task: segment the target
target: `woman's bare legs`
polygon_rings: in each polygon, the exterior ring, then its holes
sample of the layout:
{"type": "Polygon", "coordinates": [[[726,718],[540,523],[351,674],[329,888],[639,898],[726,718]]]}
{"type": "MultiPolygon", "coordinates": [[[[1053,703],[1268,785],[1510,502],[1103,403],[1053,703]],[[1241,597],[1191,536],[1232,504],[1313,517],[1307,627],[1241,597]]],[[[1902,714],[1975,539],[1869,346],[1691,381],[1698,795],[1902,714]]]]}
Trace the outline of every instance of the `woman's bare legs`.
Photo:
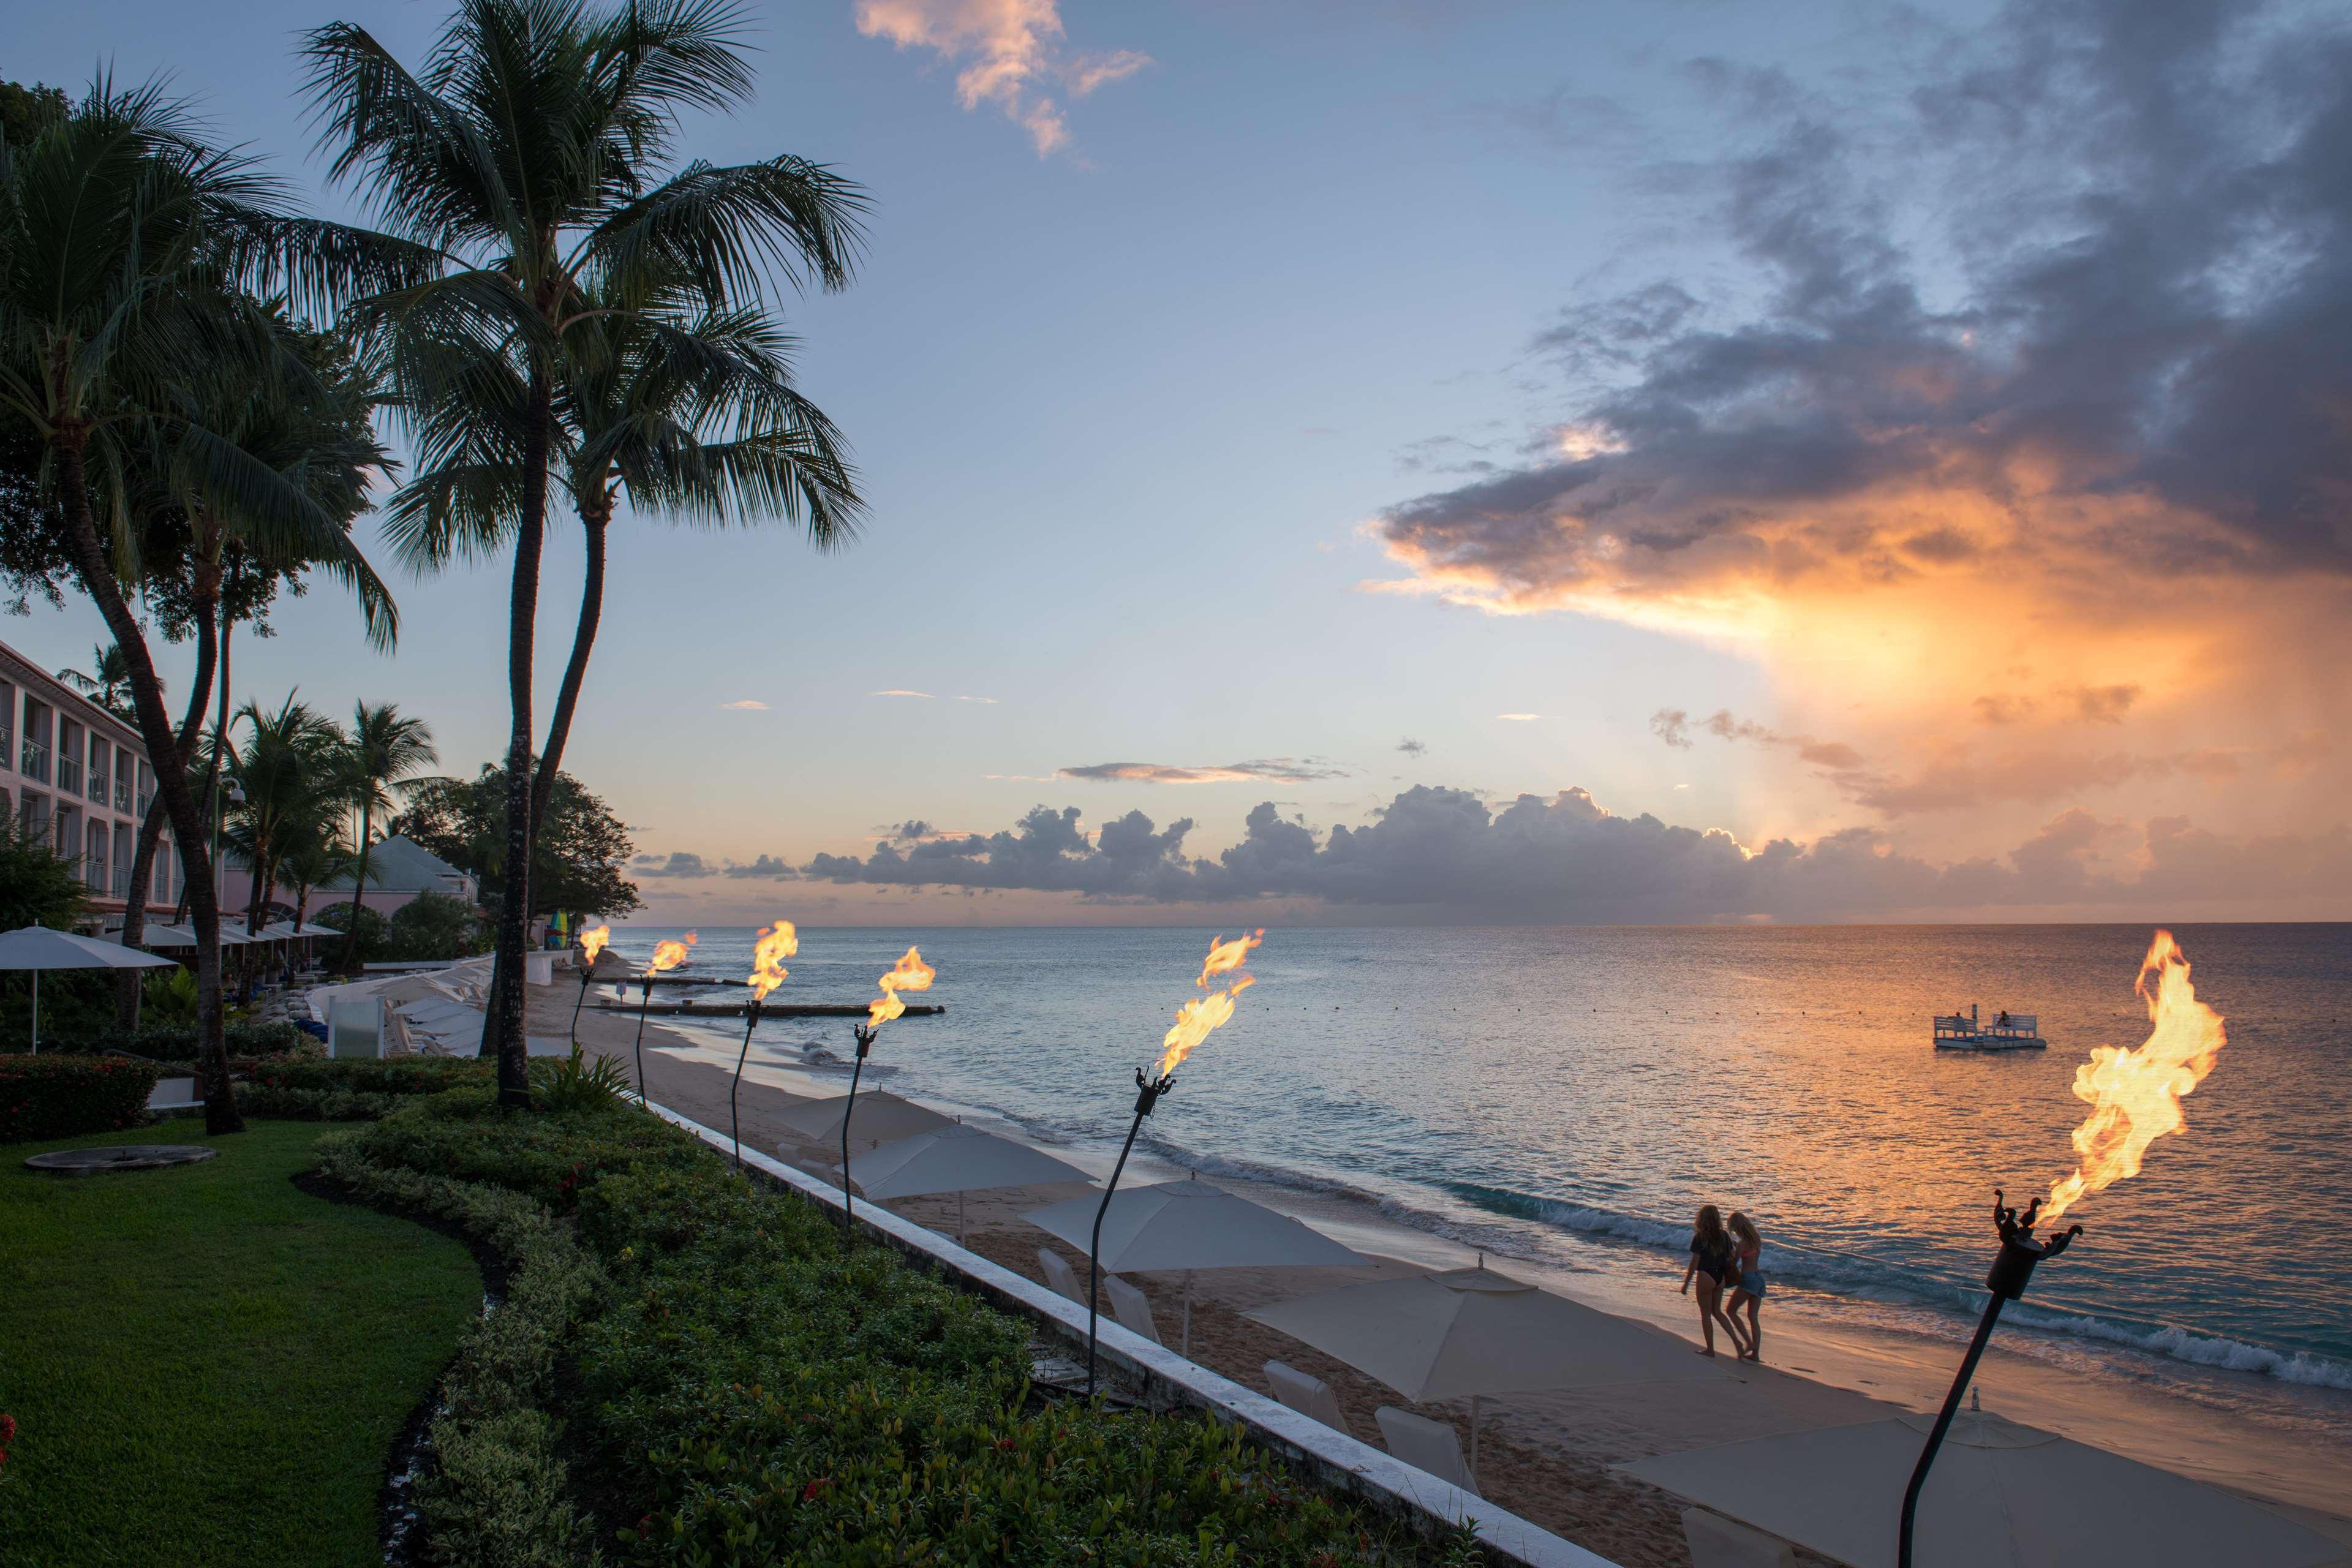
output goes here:
{"type": "Polygon", "coordinates": [[[1741,1308],[1745,1306],[1747,1316],[1747,1342],[1741,1352],[1741,1359],[1760,1362],[1760,1326],[1759,1320],[1760,1298],[1737,1288],[1733,1292],[1727,1308],[1727,1321],[1736,1330],[1741,1308]]]}
{"type": "Polygon", "coordinates": [[[1735,1346],[1736,1352],[1744,1354],[1744,1345],[1739,1327],[1723,1312],[1719,1282],[1701,1272],[1693,1282],[1701,1314],[1705,1349],[1700,1352],[1710,1357],[1715,1355],[1714,1324],[1721,1321],[1735,1346]]]}

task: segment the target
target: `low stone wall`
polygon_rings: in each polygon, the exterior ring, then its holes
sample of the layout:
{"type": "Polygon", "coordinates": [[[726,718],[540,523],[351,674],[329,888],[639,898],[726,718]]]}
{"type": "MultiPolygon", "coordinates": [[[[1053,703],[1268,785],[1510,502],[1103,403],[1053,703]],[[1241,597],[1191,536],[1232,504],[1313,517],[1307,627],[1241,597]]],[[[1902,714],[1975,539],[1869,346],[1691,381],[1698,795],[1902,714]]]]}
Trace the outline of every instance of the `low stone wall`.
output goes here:
{"type": "MultiPolygon", "coordinates": [[[[1098,1325],[1098,1353],[1115,1379],[1153,1408],[1192,1407],[1241,1426],[1315,1483],[1361,1500],[1433,1538],[1447,1537],[1466,1518],[1491,1560],[1532,1568],[1615,1568],[1614,1564],[1497,1507],[1146,1340],[1105,1316],[1098,1325]]],[[[1085,1308],[877,1205],[860,1202],[853,1211],[856,1225],[919,1267],[954,1277],[958,1283],[1072,1344],[1082,1361],[1087,1342],[1085,1308]]],[[[743,1149],[743,1164],[774,1185],[832,1209],[841,1206],[840,1191],[753,1148],[743,1149]]],[[[734,1151],[731,1139],[658,1104],[650,1109],[725,1153],[734,1151]]]]}

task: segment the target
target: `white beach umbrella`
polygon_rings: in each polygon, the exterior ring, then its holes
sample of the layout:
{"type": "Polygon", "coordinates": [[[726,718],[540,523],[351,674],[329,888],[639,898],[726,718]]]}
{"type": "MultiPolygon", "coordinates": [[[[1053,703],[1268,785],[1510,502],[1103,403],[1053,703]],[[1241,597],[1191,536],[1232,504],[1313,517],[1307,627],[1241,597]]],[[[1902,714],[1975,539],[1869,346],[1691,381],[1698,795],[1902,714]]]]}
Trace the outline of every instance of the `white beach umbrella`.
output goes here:
{"type": "MultiPolygon", "coordinates": [[[[869,1090],[859,1095],[850,1124],[857,1147],[868,1148],[955,1124],[950,1118],[888,1092],[869,1090]]],[[[850,1097],[834,1096],[786,1111],[778,1119],[806,1142],[838,1147],[842,1133],[842,1120],[850,1097]]]]}
{"type": "MultiPolygon", "coordinates": [[[[2306,1568],[2352,1560],[2345,1546],[2260,1507],[2179,1476],[1979,1410],[1958,1415],[1920,1497],[1914,1540],[1914,1568],[2306,1568]]],[[[1622,1471],[1856,1568],[1893,1568],[1902,1498],[1933,1416],[1916,1415],[1776,1436],[1658,1458],[1620,1467],[1622,1471]]]]}
{"type": "Polygon", "coordinates": [[[1472,1415],[1471,1471],[1475,1481],[1483,1397],[1641,1382],[1726,1382],[1730,1375],[1675,1337],[1485,1268],[1478,1268],[1385,1279],[1268,1305],[1245,1316],[1290,1335],[1370,1375],[1416,1404],[1468,1397],[1472,1415]]]}
{"type": "Polygon", "coordinates": [[[38,975],[43,970],[177,967],[174,962],[122,946],[119,942],[95,939],[37,925],[0,934],[0,971],[27,971],[31,973],[31,1051],[38,1053],[38,975]]]}
{"type": "MultiPolygon", "coordinates": [[[[1107,1272],[1184,1271],[1181,1352],[1188,1353],[1192,1272],[1199,1269],[1253,1267],[1371,1267],[1367,1258],[1297,1220],[1195,1178],[1118,1191],[1103,1215],[1100,1268],[1107,1272]]],[[[1024,1214],[1023,1218],[1090,1256],[1099,1199],[1088,1195],[1024,1214]]]]}
{"type": "Polygon", "coordinates": [[[880,1145],[852,1159],[852,1173],[862,1193],[872,1201],[951,1192],[958,1195],[958,1240],[964,1236],[963,1193],[1062,1182],[1090,1183],[1087,1173],[1024,1143],[960,1123],[953,1124],[880,1145]]]}
{"type": "MultiPolygon", "coordinates": [[[[142,945],[159,949],[192,948],[197,945],[197,937],[192,926],[147,926],[142,936],[142,945]]],[[[219,943],[224,947],[247,945],[255,940],[224,921],[219,933],[219,943]]]]}

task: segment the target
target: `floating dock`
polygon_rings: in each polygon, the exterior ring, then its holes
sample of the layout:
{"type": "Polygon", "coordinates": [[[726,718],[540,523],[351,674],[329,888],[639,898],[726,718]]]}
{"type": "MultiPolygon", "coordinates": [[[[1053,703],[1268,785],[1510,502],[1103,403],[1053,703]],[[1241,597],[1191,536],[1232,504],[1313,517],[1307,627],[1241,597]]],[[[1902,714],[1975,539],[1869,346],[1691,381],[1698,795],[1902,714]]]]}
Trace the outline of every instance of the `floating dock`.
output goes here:
{"type": "MultiPolygon", "coordinates": [[[[634,1016],[642,1011],[648,1016],[671,1016],[741,1018],[746,1016],[748,1003],[654,1002],[645,1003],[599,999],[599,1010],[634,1016]]],[[[771,1002],[761,1006],[761,1017],[865,1017],[869,1014],[866,1004],[778,1004],[771,1002]]],[[[911,1017],[943,1015],[947,1010],[944,1005],[905,1005],[903,1016],[911,1017]]]]}

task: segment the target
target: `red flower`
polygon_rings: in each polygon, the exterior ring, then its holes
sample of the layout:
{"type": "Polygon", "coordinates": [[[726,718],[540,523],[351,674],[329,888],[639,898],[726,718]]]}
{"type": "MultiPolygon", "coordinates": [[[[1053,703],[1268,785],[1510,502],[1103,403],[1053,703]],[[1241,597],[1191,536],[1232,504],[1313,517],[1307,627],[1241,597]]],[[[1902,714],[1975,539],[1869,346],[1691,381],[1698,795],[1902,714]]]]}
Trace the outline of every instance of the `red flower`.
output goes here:
{"type": "Polygon", "coordinates": [[[802,1495],[802,1501],[806,1502],[815,1500],[831,1483],[831,1477],[821,1477],[808,1482],[804,1487],[802,1495]]]}
{"type": "Polygon", "coordinates": [[[14,1440],[16,1431],[16,1424],[11,1415],[0,1413],[0,1447],[14,1440]]]}

